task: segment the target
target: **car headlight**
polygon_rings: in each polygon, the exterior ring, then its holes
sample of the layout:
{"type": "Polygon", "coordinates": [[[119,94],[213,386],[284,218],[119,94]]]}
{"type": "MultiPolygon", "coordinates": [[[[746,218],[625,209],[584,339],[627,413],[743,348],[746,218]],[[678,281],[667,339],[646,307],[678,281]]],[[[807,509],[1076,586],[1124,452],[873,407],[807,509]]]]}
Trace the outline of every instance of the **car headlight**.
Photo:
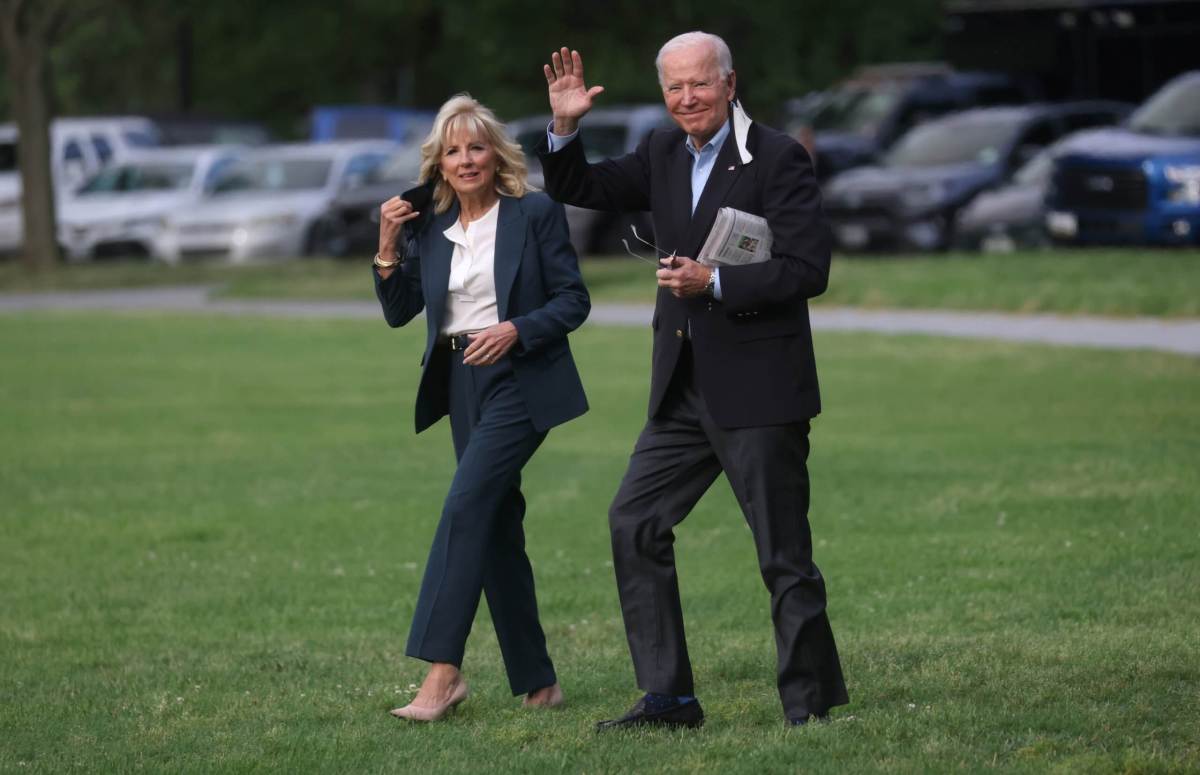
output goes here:
{"type": "Polygon", "coordinates": [[[280,215],[268,216],[251,219],[246,226],[251,229],[264,229],[285,228],[293,226],[299,221],[294,214],[284,214],[280,215]]]}
{"type": "Polygon", "coordinates": [[[904,209],[910,212],[917,212],[936,208],[948,198],[949,188],[944,182],[933,183],[916,185],[906,188],[901,194],[901,202],[904,209]]]}
{"type": "Polygon", "coordinates": [[[1167,198],[1171,203],[1194,205],[1200,204],[1200,165],[1166,165],[1164,169],[1164,174],[1168,183],[1167,198]]]}

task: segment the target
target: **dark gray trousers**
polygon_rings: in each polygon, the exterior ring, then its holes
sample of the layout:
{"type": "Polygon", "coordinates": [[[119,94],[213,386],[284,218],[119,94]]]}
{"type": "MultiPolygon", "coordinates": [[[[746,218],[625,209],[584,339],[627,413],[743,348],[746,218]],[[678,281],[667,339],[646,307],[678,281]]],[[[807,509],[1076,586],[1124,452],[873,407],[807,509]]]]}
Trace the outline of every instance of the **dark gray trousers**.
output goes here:
{"type": "Polygon", "coordinates": [[[725,472],[753,534],[762,577],[769,591],[778,659],[777,684],[787,717],[807,717],[848,701],[837,650],[827,615],[824,581],[811,556],[812,546],[808,519],[809,487],[807,468],[809,422],[726,430],[714,424],[693,384],[691,349],[686,344],[661,412],[645,424],[609,513],[614,563],[626,631],[639,687],[645,691],[675,695],[694,695],[693,677],[687,650],[673,550],[674,527],[683,520],[721,472],[725,472]]]}
{"type": "Polygon", "coordinates": [[[520,472],[547,434],[534,428],[525,408],[508,358],[490,366],[465,366],[460,352],[437,351],[434,357],[448,361],[431,366],[449,368],[451,429],[458,463],[429,555],[405,653],[422,660],[460,665],[482,591],[486,596],[513,695],[524,694],[557,682],[538,616],[532,570],[525,549],[523,526],[525,502],[520,490],[520,472]]]}

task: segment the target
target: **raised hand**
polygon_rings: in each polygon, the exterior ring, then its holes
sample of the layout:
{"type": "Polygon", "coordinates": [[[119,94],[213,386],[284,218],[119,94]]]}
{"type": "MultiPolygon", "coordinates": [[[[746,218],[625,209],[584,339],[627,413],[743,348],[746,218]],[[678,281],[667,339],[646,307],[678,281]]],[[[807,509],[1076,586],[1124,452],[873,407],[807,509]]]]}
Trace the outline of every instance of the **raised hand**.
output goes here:
{"type": "Polygon", "coordinates": [[[404,224],[420,215],[407,200],[402,199],[397,195],[382,204],[380,208],[380,228],[379,253],[387,259],[394,252],[397,240],[404,224]]]}
{"type": "Polygon", "coordinates": [[[563,47],[560,51],[553,53],[551,57],[552,63],[544,66],[544,73],[547,80],[550,105],[554,116],[554,134],[569,135],[576,130],[580,118],[591,109],[593,99],[604,91],[604,87],[600,86],[587,87],[584,79],[582,59],[579,53],[563,47]]]}

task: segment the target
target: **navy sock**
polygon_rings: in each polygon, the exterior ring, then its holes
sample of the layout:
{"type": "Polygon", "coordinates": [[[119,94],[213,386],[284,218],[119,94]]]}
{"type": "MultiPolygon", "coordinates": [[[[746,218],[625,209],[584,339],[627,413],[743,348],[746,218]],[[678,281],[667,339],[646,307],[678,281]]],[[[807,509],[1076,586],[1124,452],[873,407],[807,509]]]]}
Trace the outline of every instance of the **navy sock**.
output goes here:
{"type": "Polygon", "coordinates": [[[653,693],[647,693],[644,698],[646,709],[651,712],[656,713],[665,711],[680,705],[695,701],[695,696],[681,696],[653,693]]]}

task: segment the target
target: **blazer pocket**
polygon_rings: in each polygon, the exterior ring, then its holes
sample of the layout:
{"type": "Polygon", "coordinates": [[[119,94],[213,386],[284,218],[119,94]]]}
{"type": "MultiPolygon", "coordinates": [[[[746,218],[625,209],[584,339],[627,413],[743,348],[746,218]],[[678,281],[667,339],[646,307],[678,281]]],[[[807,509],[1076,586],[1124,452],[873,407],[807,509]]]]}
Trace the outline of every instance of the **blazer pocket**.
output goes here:
{"type": "Polygon", "coordinates": [[[804,328],[801,322],[792,319],[784,320],[749,320],[733,322],[733,337],[736,341],[745,342],[763,339],[798,336],[804,328]]]}
{"type": "Polygon", "coordinates": [[[517,355],[517,359],[529,364],[549,364],[560,359],[569,353],[569,346],[565,340],[559,340],[540,348],[517,355]]]}

